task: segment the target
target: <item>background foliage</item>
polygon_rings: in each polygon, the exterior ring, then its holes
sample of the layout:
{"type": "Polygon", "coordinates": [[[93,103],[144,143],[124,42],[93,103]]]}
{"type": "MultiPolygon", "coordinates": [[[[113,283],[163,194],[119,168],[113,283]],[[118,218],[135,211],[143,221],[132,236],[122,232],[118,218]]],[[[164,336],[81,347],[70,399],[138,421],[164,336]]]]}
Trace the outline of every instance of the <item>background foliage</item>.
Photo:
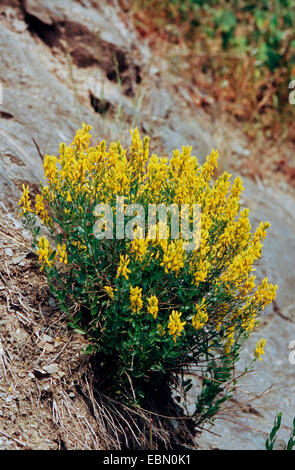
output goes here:
{"type": "Polygon", "coordinates": [[[183,69],[182,73],[201,89],[205,90],[226,109],[239,119],[247,120],[247,124],[252,121],[269,132],[269,137],[277,127],[280,134],[294,119],[294,111],[288,102],[288,83],[295,78],[295,35],[294,31],[295,21],[295,6],[293,0],[263,0],[256,2],[249,0],[218,1],[188,0],[172,0],[160,2],[153,0],[143,0],[126,2],[122,0],[122,4],[133,12],[138,30],[148,38],[153,31],[158,35],[172,44],[186,45],[187,49],[178,64],[174,61],[175,66],[183,69]],[[182,66],[185,60],[190,65],[186,69],[182,66]]]}

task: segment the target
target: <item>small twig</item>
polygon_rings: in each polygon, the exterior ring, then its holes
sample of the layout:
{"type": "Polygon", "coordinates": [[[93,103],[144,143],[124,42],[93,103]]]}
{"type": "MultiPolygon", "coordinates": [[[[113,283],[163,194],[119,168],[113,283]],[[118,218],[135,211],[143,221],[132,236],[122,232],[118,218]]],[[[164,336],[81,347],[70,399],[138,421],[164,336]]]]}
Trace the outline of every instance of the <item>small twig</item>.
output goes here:
{"type": "Polygon", "coordinates": [[[64,344],[64,345],[57,355],[48,363],[46,364],[48,365],[53,363],[59,358],[62,353],[70,343],[72,339],[72,336],[68,341],[68,342],[64,344]]]}
{"type": "Polygon", "coordinates": [[[291,323],[294,324],[294,321],[282,313],[282,312],[275,299],[273,302],[273,309],[276,314],[277,314],[286,321],[291,323]]]}
{"type": "Polygon", "coordinates": [[[42,161],[43,163],[44,161],[44,157],[41,152],[39,147],[35,139],[33,137],[32,139],[36,147],[38,153],[42,161]]]}
{"type": "Polygon", "coordinates": [[[26,444],[23,443],[17,439],[11,436],[10,436],[7,434],[0,430],[0,434],[7,438],[12,440],[24,447],[26,447],[26,444]]]}

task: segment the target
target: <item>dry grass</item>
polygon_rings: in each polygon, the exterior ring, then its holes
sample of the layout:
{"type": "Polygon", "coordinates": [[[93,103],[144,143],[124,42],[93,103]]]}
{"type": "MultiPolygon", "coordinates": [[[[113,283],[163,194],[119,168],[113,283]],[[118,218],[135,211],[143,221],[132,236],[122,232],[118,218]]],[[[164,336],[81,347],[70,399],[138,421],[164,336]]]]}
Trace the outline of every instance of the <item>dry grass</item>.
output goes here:
{"type": "Polygon", "coordinates": [[[104,449],[107,434],[103,435],[102,428],[98,433],[98,424],[91,414],[83,399],[76,393],[75,388],[87,365],[80,352],[83,345],[82,337],[71,332],[67,328],[65,318],[54,306],[54,301],[50,296],[47,285],[38,268],[35,257],[30,249],[30,240],[28,235],[11,215],[7,213],[1,216],[1,233],[0,256],[1,261],[0,280],[0,398],[1,405],[0,428],[1,439],[0,448],[45,449],[104,449]],[[54,365],[52,372],[46,374],[46,367],[54,365]]]}

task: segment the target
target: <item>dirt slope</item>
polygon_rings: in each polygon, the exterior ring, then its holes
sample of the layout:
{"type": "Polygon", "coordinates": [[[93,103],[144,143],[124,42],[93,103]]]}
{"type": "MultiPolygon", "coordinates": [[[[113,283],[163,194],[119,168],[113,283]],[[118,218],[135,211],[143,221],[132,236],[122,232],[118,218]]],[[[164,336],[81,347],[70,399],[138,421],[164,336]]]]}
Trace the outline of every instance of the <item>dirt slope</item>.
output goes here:
{"type": "Polygon", "coordinates": [[[98,427],[87,406],[77,391],[77,387],[86,368],[81,352],[84,345],[82,336],[69,331],[64,317],[55,307],[54,299],[50,295],[47,284],[39,270],[36,257],[30,249],[30,238],[16,220],[3,213],[0,217],[0,392],[0,449],[99,449],[105,446],[98,427]]]}

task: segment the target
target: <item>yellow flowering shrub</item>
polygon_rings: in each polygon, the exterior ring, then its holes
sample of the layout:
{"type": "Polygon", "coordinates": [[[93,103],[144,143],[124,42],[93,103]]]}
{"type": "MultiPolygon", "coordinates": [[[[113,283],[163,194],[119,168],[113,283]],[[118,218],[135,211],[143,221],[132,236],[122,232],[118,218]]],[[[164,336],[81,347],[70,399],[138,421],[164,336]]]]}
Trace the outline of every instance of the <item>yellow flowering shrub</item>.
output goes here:
{"type": "MultiPolygon", "coordinates": [[[[240,206],[240,197],[243,187],[240,177],[231,182],[231,175],[225,172],[215,181],[211,181],[218,161],[218,152],[213,149],[203,165],[199,164],[188,146],[174,151],[170,159],[149,154],[149,137],[141,139],[137,128],[132,133],[132,143],[128,150],[122,147],[119,141],[107,145],[105,141],[91,147],[90,126],[83,125],[70,145],[61,144],[58,156],[46,155],[44,161],[44,180],[34,201],[30,199],[29,188],[25,186],[20,202],[22,215],[34,235],[34,242],[41,268],[46,274],[53,292],[70,319],[70,325],[89,339],[88,352],[98,353],[100,366],[108,376],[108,392],[122,395],[125,400],[142,402],[149,391],[159,390],[163,384],[172,384],[192,368],[201,367],[205,377],[203,390],[196,405],[195,415],[197,422],[212,417],[218,408],[215,400],[223,385],[231,382],[234,361],[238,360],[240,346],[257,324],[260,312],[275,298],[277,288],[266,279],[257,284],[254,265],[261,257],[263,241],[269,224],[263,221],[253,233],[249,220],[249,210],[240,206]],[[109,204],[116,214],[117,196],[124,197],[124,211],[128,204],[140,204],[146,210],[150,204],[197,204],[201,207],[200,244],[192,250],[186,250],[184,238],[172,239],[169,226],[166,238],[160,237],[161,224],[154,225],[156,236],[151,236],[152,230],[143,238],[96,238],[94,228],[97,218],[94,210],[97,204],[109,204]],[[46,225],[50,238],[40,234],[39,223],[46,225]]],[[[256,358],[262,357],[264,341],[258,344],[255,354],[256,358]]],[[[191,385],[184,381],[184,390],[188,390],[191,385]]]]}

